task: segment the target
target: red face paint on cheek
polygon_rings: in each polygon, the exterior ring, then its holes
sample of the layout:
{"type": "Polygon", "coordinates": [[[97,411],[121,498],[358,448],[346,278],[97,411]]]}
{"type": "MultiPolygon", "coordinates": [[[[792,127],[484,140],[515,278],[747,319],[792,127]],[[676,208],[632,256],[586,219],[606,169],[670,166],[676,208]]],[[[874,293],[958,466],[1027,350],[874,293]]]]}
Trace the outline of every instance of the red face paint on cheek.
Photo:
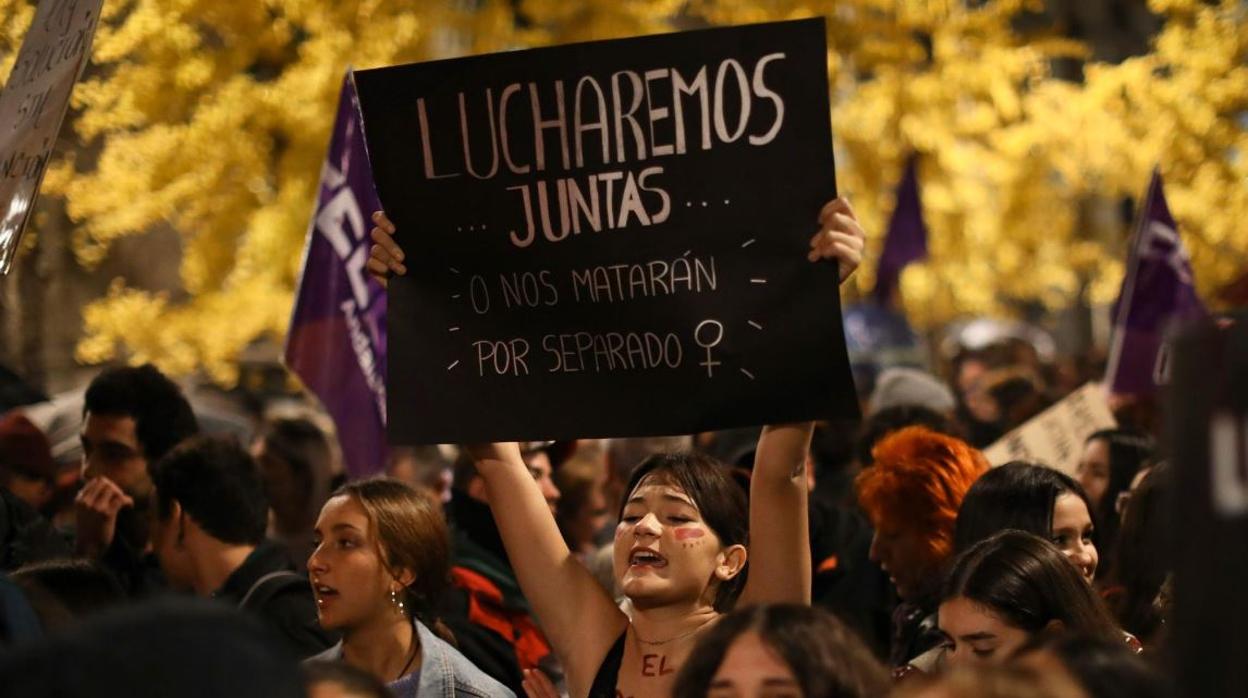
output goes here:
{"type": "Polygon", "coordinates": [[[684,527],[675,529],[674,533],[675,537],[678,541],[688,541],[701,538],[705,535],[705,531],[703,529],[694,527],[684,527]]]}

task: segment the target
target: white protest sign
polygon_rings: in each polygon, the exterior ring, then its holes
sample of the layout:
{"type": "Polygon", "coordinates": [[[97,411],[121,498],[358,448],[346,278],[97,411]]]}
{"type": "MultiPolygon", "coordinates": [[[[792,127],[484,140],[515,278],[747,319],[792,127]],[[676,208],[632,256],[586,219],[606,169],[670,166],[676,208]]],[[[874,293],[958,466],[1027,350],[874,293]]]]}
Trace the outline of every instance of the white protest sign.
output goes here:
{"type": "Polygon", "coordinates": [[[1073,476],[1078,465],[1086,439],[1095,431],[1116,427],[1116,422],[1108,405],[1103,386],[1089,382],[1064,399],[1009,433],[983,451],[984,455],[994,467],[1016,460],[1022,460],[1039,463],[1073,476]]]}
{"type": "Polygon", "coordinates": [[[0,275],[8,273],[31,211],[75,84],[87,62],[103,0],[41,0],[8,80],[0,94],[0,275]]]}

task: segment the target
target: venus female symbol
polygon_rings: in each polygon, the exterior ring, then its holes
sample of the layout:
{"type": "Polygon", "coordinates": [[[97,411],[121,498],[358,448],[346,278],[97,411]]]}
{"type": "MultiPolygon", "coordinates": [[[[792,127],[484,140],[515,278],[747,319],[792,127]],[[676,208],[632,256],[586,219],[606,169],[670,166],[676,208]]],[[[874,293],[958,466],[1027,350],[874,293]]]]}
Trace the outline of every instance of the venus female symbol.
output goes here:
{"type": "Polygon", "coordinates": [[[720,366],[722,362],[713,360],[712,348],[718,345],[723,339],[723,326],[719,321],[707,319],[699,323],[695,329],[694,337],[698,345],[706,350],[706,360],[698,364],[707,368],[708,377],[713,377],[713,366],[720,366]]]}

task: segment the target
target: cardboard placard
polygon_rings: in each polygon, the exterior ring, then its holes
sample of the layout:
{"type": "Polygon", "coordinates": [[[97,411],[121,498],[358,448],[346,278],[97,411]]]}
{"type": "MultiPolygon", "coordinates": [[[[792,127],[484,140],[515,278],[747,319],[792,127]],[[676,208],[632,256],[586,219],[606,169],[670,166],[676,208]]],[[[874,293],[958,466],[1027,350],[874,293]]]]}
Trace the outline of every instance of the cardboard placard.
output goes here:
{"type": "Polygon", "coordinates": [[[8,274],[31,212],[75,84],[88,60],[102,0],[83,0],[72,2],[61,0],[41,0],[8,80],[0,94],[0,274],[8,274]]]}
{"type": "Polygon", "coordinates": [[[1108,405],[1103,386],[1089,382],[1064,399],[1007,434],[982,452],[994,467],[1016,460],[1023,460],[1046,465],[1074,477],[1087,438],[1096,431],[1116,427],[1116,422],[1108,405]]]}
{"type": "Polygon", "coordinates": [[[408,272],[389,287],[389,430],[392,443],[411,443],[664,434],[856,414],[856,406],[841,327],[836,264],[806,261],[821,207],[836,196],[827,97],[825,28],[821,19],[588,43],[355,72],[367,145],[380,199],[397,228],[408,272]]]}

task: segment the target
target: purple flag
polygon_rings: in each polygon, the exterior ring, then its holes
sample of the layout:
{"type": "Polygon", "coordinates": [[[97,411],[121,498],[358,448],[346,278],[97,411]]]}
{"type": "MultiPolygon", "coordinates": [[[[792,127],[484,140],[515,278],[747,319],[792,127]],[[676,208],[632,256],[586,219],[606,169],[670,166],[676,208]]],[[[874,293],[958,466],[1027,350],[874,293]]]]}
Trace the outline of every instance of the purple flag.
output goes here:
{"type": "Polygon", "coordinates": [[[323,166],[316,208],[308,231],[302,272],[285,349],[285,364],[319,397],[336,424],[347,471],[354,478],[378,473],[384,466],[387,458],[385,373],[386,359],[386,293],[365,269],[370,243],[368,236],[370,213],[381,209],[366,153],[354,86],[349,73],[344,80],[328,154],[323,166]]]}
{"type": "Polygon", "coordinates": [[[1116,306],[1113,338],[1111,342],[1106,378],[1112,392],[1120,394],[1147,394],[1166,381],[1167,369],[1165,333],[1171,323],[1204,316],[1205,309],[1196,294],[1189,256],[1178,234],[1176,224],[1166,204],[1160,172],[1155,168],[1133,239],[1124,280],[1116,306]]]}
{"type": "Polygon", "coordinates": [[[873,294],[877,302],[886,306],[890,303],[897,290],[901,273],[905,266],[913,262],[927,257],[927,230],[922,217],[922,210],[917,180],[917,157],[912,155],[907,162],[902,179],[898,187],[895,208],[892,215],[877,269],[877,278],[873,294]]]}

